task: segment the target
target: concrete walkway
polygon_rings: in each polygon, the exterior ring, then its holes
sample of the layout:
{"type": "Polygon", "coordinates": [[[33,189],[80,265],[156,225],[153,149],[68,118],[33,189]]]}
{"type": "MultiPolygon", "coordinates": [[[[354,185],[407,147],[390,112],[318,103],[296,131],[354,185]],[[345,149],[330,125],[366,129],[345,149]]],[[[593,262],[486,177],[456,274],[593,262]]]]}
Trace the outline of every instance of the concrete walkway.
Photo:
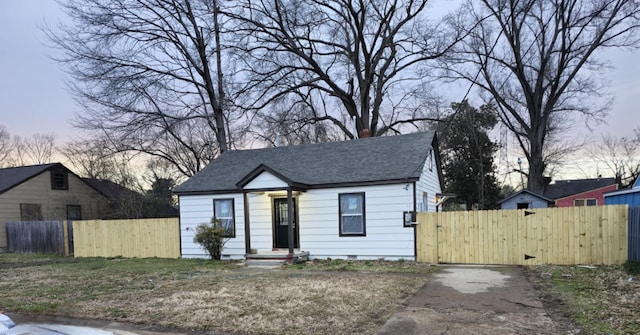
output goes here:
{"type": "Polygon", "coordinates": [[[536,299],[534,290],[523,274],[522,267],[481,267],[453,266],[444,268],[413,296],[405,302],[405,308],[393,315],[376,335],[399,334],[493,334],[557,334],[561,332],[547,315],[541,302],[536,299]]]}

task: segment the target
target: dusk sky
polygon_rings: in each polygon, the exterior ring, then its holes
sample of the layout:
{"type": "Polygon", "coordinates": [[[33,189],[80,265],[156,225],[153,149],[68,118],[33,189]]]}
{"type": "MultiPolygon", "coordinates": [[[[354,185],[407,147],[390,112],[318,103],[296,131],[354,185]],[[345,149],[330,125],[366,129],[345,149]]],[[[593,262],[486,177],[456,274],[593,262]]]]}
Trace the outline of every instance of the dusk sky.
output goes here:
{"type": "MultiPolygon", "coordinates": [[[[53,50],[44,45],[44,36],[37,26],[45,23],[52,25],[65,18],[54,0],[0,0],[0,124],[5,125],[10,133],[28,136],[34,133],[54,133],[58,142],[66,142],[75,131],[68,122],[79,109],[66,90],[64,83],[66,75],[59,65],[49,58],[53,50]]],[[[608,76],[614,100],[614,104],[607,119],[608,124],[595,126],[595,133],[608,132],[615,135],[632,135],[634,127],[640,127],[640,120],[637,106],[640,95],[640,51],[626,52],[612,50],[605,53],[602,59],[610,61],[615,68],[609,70],[608,76]]],[[[432,6],[438,6],[452,1],[441,0],[432,6]]],[[[448,99],[455,102],[463,96],[452,96],[448,99]]]]}

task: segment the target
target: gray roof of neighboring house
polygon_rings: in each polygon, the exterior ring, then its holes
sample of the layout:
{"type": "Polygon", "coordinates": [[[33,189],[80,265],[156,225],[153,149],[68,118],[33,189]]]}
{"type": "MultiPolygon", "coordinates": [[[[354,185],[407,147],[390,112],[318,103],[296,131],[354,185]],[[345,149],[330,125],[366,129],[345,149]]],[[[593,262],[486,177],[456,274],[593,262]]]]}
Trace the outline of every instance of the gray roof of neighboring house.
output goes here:
{"type": "Polygon", "coordinates": [[[257,175],[263,170],[274,173],[285,180],[302,188],[324,187],[331,186],[391,182],[414,181],[418,179],[435,138],[435,133],[432,131],[405,135],[366,138],[355,140],[259,149],[227,151],[195,175],[174,189],[175,193],[181,194],[190,193],[222,193],[226,191],[240,191],[239,183],[257,175]]]}
{"type": "Polygon", "coordinates": [[[112,181],[108,180],[92,178],[82,178],[82,180],[103,194],[110,200],[116,200],[125,197],[142,197],[142,195],[123,186],[112,181]]]}
{"type": "Polygon", "coordinates": [[[592,179],[562,180],[555,181],[553,184],[546,185],[544,196],[554,200],[585,192],[616,184],[615,178],[594,178],[592,179]]]}
{"type": "MultiPolygon", "coordinates": [[[[47,164],[13,167],[0,169],[0,194],[5,192],[18,185],[31,179],[32,178],[37,176],[46,171],[54,169],[57,170],[63,170],[74,175],[76,175],[61,163],[51,163],[47,164]]],[[[83,179],[81,178],[88,186],[93,188],[100,193],[106,196],[101,190],[88,183],[83,179]]]]}
{"type": "Polygon", "coordinates": [[[553,201],[553,200],[534,192],[524,189],[514,193],[498,202],[500,204],[509,200],[521,194],[526,193],[545,201],[549,202],[553,201]]]}
{"type": "Polygon", "coordinates": [[[14,167],[0,169],[0,193],[3,193],[8,190],[56,166],[60,166],[66,170],[62,164],[58,163],[51,163],[53,164],[34,165],[30,166],[14,167]]]}

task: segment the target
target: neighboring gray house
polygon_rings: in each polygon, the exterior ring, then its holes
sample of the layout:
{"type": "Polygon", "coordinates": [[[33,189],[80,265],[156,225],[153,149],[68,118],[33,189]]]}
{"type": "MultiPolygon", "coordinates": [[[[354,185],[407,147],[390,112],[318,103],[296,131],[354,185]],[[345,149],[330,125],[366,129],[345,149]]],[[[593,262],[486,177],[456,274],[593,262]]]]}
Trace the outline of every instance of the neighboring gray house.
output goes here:
{"type": "Polygon", "coordinates": [[[518,209],[541,208],[546,208],[550,206],[548,205],[554,201],[541,195],[535,193],[528,190],[522,190],[515,193],[504,199],[499,202],[501,209],[518,209]]]}
{"type": "Polygon", "coordinates": [[[416,256],[415,226],[411,223],[411,211],[435,211],[435,195],[441,192],[442,179],[435,132],[370,138],[336,142],[250,150],[227,151],[194,176],[173,190],[179,197],[180,210],[181,248],[182,256],[204,258],[208,256],[193,240],[196,225],[209,222],[214,215],[233,232],[223,251],[223,258],[241,259],[253,253],[269,253],[275,250],[288,251],[289,256],[298,251],[308,252],[310,258],[404,259],[414,260],[416,256]]]}
{"type": "Polygon", "coordinates": [[[108,201],[105,195],[84,181],[60,163],[5,168],[0,169],[0,251],[4,251],[7,247],[6,222],[13,221],[70,220],[92,219],[101,217],[106,209],[108,201]]]}

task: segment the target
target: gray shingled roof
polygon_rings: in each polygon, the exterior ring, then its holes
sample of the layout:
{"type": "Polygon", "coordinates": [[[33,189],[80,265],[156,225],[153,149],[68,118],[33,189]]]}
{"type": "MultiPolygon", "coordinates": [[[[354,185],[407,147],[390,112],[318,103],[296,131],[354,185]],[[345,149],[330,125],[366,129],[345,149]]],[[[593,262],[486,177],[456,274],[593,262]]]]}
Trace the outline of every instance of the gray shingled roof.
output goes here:
{"type": "Polygon", "coordinates": [[[142,195],[110,180],[91,178],[82,178],[83,181],[106,196],[108,199],[113,201],[125,197],[142,197],[142,195]]]}
{"type": "Polygon", "coordinates": [[[560,180],[556,181],[552,184],[547,185],[545,189],[544,196],[551,199],[555,200],[569,196],[593,190],[615,184],[615,178],[594,178],[592,179],[560,180]]]}
{"type": "Polygon", "coordinates": [[[304,185],[310,188],[344,184],[381,183],[392,181],[417,180],[419,177],[435,136],[434,132],[425,132],[406,135],[366,138],[356,140],[260,149],[227,151],[208,165],[198,173],[174,189],[176,194],[239,191],[238,182],[262,165],[267,167],[294,183],[304,185]]]}
{"type": "Polygon", "coordinates": [[[6,168],[0,169],[0,193],[3,193],[8,190],[32,178],[53,167],[57,165],[62,165],[58,163],[59,164],[48,164],[28,166],[6,168]]]}

